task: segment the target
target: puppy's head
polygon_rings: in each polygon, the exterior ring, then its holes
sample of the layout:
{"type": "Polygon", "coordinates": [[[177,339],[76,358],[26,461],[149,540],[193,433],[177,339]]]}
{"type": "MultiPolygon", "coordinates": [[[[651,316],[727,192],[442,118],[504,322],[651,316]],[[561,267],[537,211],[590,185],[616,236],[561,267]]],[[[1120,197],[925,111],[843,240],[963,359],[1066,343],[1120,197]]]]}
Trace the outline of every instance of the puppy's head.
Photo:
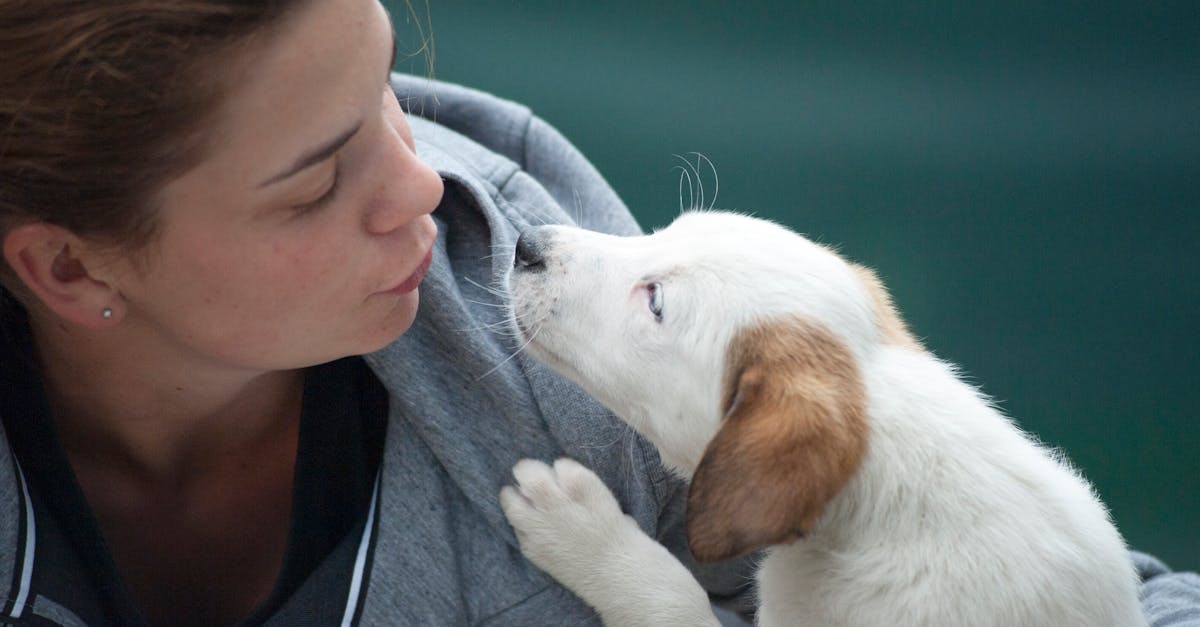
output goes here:
{"type": "Polygon", "coordinates": [[[665,229],[645,237],[619,238],[563,227],[540,227],[523,232],[508,280],[514,321],[533,355],[574,380],[655,444],[666,464],[692,481],[688,504],[688,536],[693,553],[701,560],[723,559],[801,536],[813,527],[829,501],[854,474],[864,454],[868,432],[865,395],[859,363],[882,343],[914,344],[891,309],[885,292],[869,271],[847,263],[831,251],[770,222],[728,213],[700,212],[683,215],[665,229]]]}

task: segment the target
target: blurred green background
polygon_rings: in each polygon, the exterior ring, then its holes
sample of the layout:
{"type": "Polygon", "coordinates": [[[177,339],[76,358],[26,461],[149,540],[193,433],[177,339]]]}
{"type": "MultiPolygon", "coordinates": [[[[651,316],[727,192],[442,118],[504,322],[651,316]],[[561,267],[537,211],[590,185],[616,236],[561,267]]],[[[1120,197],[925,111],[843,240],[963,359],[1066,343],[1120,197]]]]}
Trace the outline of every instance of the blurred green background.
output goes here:
{"type": "MultiPolygon", "coordinates": [[[[1200,286],[1200,4],[1193,2],[841,2],[492,0],[413,2],[416,20],[402,2],[388,2],[408,51],[419,49],[419,30],[433,31],[433,75],[523,102],[558,128],[590,157],[648,229],[666,224],[680,209],[680,156],[701,153],[713,162],[720,183],[716,206],[777,219],[879,270],[913,329],[935,353],[956,363],[1024,427],[1067,454],[1096,486],[1132,547],[1156,554],[1177,569],[1200,570],[1200,388],[1198,384],[1200,286]]],[[[426,56],[402,60],[398,69],[428,75],[426,56]]],[[[715,185],[712,172],[702,168],[708,203],[715,185]]]]}

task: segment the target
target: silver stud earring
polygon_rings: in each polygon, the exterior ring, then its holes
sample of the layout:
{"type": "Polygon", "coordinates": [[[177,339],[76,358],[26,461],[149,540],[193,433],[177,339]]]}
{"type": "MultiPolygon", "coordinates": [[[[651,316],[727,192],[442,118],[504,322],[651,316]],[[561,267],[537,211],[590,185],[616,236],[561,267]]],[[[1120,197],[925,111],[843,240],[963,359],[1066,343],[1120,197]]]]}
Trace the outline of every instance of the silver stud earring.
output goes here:
{"type": "Polygon", "coordinates": [[[111,319],[113,315],[113,310],[110,308],[103,308],[101,316],[106,319],[111,319]]]}

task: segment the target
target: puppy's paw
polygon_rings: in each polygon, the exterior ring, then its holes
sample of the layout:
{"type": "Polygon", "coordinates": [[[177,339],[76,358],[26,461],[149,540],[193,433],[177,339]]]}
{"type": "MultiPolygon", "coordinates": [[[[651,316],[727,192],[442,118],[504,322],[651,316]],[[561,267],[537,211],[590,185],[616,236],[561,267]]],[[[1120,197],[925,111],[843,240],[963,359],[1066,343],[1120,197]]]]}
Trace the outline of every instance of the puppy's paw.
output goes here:
{"type": "Polygon", "coordinates": [[[581,568],[594,568],[609,557],[629,533],[640,533],[634,521],[622,513],[615,498],[599,477],[590,470],[570,459],[559,459],[551,466],[539,461],[526,459],[517,463],[513,470],[517,485],[504,487],[500,494],[501,507],[515,531],[523,553],[538,566],[565,583],[577,578],[581,568]]]}
{"type": "Polygon", "coordinates": [[[593,472],[570,459],[560,459],[551,466],[535,460],[521,460],[513,468],[516,485],[503,488],[500,494],[501,507],[515,531],[525,557],[579,596],[600,614],[605,625],[676,625],[720,627],[710,610],[707,594],[682,564],[638,527],[633,518],[623,514],[613,494],[593,472]]]}

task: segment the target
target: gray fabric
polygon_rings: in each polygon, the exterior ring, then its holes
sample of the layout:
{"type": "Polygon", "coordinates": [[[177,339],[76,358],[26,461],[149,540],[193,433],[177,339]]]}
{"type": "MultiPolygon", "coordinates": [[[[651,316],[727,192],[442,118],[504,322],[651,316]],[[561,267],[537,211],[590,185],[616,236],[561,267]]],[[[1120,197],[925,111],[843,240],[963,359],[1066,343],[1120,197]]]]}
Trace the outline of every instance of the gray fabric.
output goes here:
{"type": "Polygon", "coordinates": [[[0,427],[0,596],[0,609],[9,600],[5,598],[14,591],[13,582],[18,575],[19,565],[15,563],[18,545],[23,541],[19,536],[21,499],[19,495],[20,487],[17,480],[15,463],[1,424],[0,427]]]}
{"type": "Polygon", "coordinates": [[[1141,593],[1144,612],[1151,627],[1200,627],[1200,575],[1193,573],[1174,573],[1161,561],[1151,556],[1134,552],[1134,560],[1143,582],[1141,593]]]}
{"type": "Polygon", "coordinates": [[[32,613],[56,624],[66,627],[87,627],[85,622],[81,619],[69,609],[58,604],[51,600],[39,595],[34,601],[32,607],[32,613]]]}

